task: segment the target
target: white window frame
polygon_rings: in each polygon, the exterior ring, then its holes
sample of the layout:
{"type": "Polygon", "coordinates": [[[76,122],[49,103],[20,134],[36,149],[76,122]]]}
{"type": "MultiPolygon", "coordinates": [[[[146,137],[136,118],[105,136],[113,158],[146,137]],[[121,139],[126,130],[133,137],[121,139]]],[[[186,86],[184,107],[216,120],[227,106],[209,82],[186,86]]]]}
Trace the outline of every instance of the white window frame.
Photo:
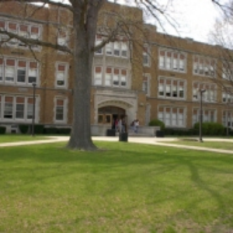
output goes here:
{"type": "Polygon", "coordinates": [[[68,70],[69,64],[64,62],[56,62],[55,65],[55,87],[58,88],[63,88],[61,89],[67,88],[68,84],[68,70]],[[64,66],[64,75],[63,80],[64,78],[64,83],[63,85],[59,85],[58,86],[57,81],[59,81],[58,77],[59,73],[63,73],[57,69],[60,67],[58,66],[64,66]]]}
{"type": "Polygon", "coordinates": [[[61,46],[68,46],[68,39],[69,41],[68,30],[65,28],[59,28],[57,31],[57,44],[61,46]]]}
{"type": "MultiPolygon", "coordinates": [[[[0,103],[0,118],[2,121],[3,122],[23,122],[30,123],[32,120],[32,118],[28,118],[28,113],[29,105],[28,100],[30,99],[34,99],[30,96],[12,95],[5,94],[6,95],[2,94],[3,95],[0,95],[1,98],[0,103]],[[12,118],[6,118],[4,117],[5,113],[6,98],[8,97],[12,98],[12,118]],[[22,104],[24,106],[23,109],[23,118],[21,117],[22,118],[17,117],[17,98],[22,98],[24,99],[23,103],[19,103],[22,104]]],[[[36,96],[35,99],[35,122],[37,123],[39,119],[39,104],[38,106],[39,97],[36,96]]],[[[31,113],[33,114],[32,109],[33,111],[33,104],[31,104],[31,113]]]]}
{"type": "Polygon", "coordinates": [[[182,73],[186,73],[187,67],[187,55],[186,53],[181,51],[164,48],[160,47],[159,49],[158,58],[158,68],[161,70],[167,70],[182,73]],[[167,55],[170,54],[170,56],[167,55]]]}
{"type": "Polygon", "coordinates": [[[217,68],[217,61],[215,58],[203,56],[201,55],[193,55],[193,75],[209,77],[210,78],[216,78],[217,68]]]}
{"type": "Polygon", "coordinates": [[[201,82],[193,81],[192,85],[193,101],[200,101],[200,91],[198,90],[204,90],[206,91],[202,93],[202,98],[203,102],[215,103],[217,100],[217,86],[215,84],[205,83],[201,82]]]}
{"type": "MultiPolygon", "coordinates": [[[[101,44],[103,40],[103,38],[101,36],[97,35],[96,34],[95,42],[95,46],[97,46],[101,44]]],[[[103,53],[103,47],[99,49],[100,50],[95,51],[95,55],[102,55],[103,53]]]]}
{"type": "Polygon", "coordinates": [[[96,86],[102,86],[103,84],[103,67],[101,66],[95,66],[94,68],[93,75],[94,73],[93,78],[93,84],[96,86]],[[98,69],[100,69],[100,72],[95,71],[98,69]]]}
{"type": "Polygon", "coordinates": [[[159,76],[158,79],[158,86],[157,93],[158,98],[169,99],[186,100],[187,92],[187,80],[178,78],[168,77],[163,76],[159,76]],[[176,90],[176,96],[174,96],[174,90],[176,90]],[[159,94],[163,91],[163,95],[159,94]],[[183,94],[183,96],[181,96],[181,95],[181,90],[183,94]],[[170,84],[166,84],[169,82],[170,82],[170,84]],[[160,81],[163,80],[163,82],[160,81]],[[182,90],[181,88],[182,86],[182,90]]]}
{"type": "Polygon", "coordinates": [[[150,48],[149,44],[144,44],[143,47],[143,66],[148,67],[152,66],[151,65],[150,56],[150,48]]]}
{"type": "Polygon", "coordinates": [[[68,99],[63,97],[56,96],[54,99],[54,123],[66,124],[68,120],[68,99]],[[57,106],[58,108],[57,102],[58,100],[62,100],[63,102],[63,119],[61,120],[59,120],[56,118],[57,114],[57,106]]]}
{"type": "Polygon", "coordinates": [[[173,106],[159,105],[157,111],[157,118],[163,122],[167,128],[184,128],[186,127],[187,111],[186,107],[173,106]],[[182,115],[181,117],[180,112],[182,109],[182,115]],[[183,124],[179,123],[183,120],[183,124]],[[169,111],[166,110],[169,109],[169,111]],[[175,114],[174,112],[175,109],[175,114]],[[161,110],[162,108],[162,112],[161,110]]]}
{"type": "Polygon", "coordinates": [[[5,69],[4,76],[4,82],[10,84],[15,84],[15,78],[16,68],[16,64],[17,60],[13,58],[6,58],[5,61],[5,67],[4,71],[5,69]],[[10,77],[11,76],[6,74],[9,73],[7,74],[11,73],[13,80],[12,81],[6,80],[7,75],[8,76],[10,77]],[[7,65],[7,60],[14,60],[14,65],[7,65]],[[10,73],[8,69],[12,70],[11,71],[10,73]]]}
{"type": "MultiPolygon", "coordinates": [[[[202,110],[202,121],[204,122],[217,122],[217,109],[213,109],[207,108],[204,107],[202,110]],[[212,111],[214,114],[214,119],[215,120],[211,121],[210,117],[211,119],[211,115],[212,111]],[[206,119],[206,114],[204,113],[208,112],[207,117],[206,119]]],[[[196,108],[196,107],[192,109],[192,124],[194,125],[195,123],[199,123],[200,121],[200,108],[196,108]],[[194,115],[194,111],[198,112],[194,115]]]]}

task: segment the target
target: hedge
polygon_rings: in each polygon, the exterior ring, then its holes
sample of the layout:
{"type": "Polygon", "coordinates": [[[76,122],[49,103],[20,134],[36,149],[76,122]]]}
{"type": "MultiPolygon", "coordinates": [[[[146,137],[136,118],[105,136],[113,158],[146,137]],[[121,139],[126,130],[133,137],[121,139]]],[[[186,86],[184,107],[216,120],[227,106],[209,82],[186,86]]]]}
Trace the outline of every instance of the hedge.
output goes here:
{"type": "Polygon", "coordinates": [[[29,125],[21,124],[19,126],[20,131],[22,134],[26,134],[29,133],[29,125]]]}
{"type": "Polygon", "coordinates": [[[2,126],[0,126],[0,134],[5,134],[6,132],[6,127],[2,126]]]}
{"type": "MultiPolygon", "coordinates": [[[[203,135],[212,136],[218,135],[219,136],[226,135],[226,131],[223,125],[219,123],[213,122],[203,122],[202,125],[202,131],[203,135]]],[[[194,125],[194,129],[199,131],[199,123],[195,123],[194,125]]]]}
{"type": "Polygon", "coordinates": [[[48,128],[44,128],[44,134],[56,134],[69,135],[71,131],[71,129],[69,128],[62,128],[50,127],[48,128]]]}

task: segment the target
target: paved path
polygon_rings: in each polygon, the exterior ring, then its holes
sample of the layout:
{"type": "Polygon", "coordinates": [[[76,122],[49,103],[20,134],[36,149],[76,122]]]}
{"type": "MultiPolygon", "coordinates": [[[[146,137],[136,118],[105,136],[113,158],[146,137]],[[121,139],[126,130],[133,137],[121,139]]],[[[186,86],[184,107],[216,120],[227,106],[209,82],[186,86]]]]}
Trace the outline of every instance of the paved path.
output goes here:
{"type": "MultiPolygon", "coordinates": [[[[140,143],[153,145],[162,146],[172,147],[179,148],[197,150],[202,151],[206,151],[218,153],[233,154],[233,151],[229,150],[219,149],[210,148],[195,146],[191,146],[179,145],[170,143],[168,142],[177,141],[177,138],[166,138],[146,137],[130,137],[129,136],[128,141],[134,143],[140,143]]],[[[69,137],[67,136],[51,136],[44,140],[26,141],[16,142],[0,143],[0,147],[8,147],[25,145],[42,144],[61,142],[65,142],[68,141],[69,137]]],[[[115,142],[119,141],[118,137],[93,137],[91,138],[95,141],[108,141],[115,142]]],[[[233,144],[233,139],[227,139],[217,138],[211,139],[207,138],[209,139],[204,139],[204,141],[210,141],[215,142],[213,141],[232,142],[233,144]]]]}

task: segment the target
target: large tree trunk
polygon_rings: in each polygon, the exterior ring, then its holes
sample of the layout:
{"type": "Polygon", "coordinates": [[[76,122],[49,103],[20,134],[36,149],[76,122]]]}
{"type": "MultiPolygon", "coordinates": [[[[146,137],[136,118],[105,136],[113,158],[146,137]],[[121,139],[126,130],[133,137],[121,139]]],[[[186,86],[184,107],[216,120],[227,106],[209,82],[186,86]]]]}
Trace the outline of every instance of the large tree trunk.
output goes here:
{"type": "Polygon", "coordinates": [[[72,149],[87,150],[97,150],[91,139],[90,109],[90,98],[92,74],[92,67],[94,52],[93,54],[94,40],[95,42],[96,24],[97,24],[95,15],[91,17],[91,21],[87,19],[88,15],[83,20],[82,16],[74,14],[74,39],[75,37],[74,46],[75,50],[74,59],[74,73],[73,102],[73,122],[71,136],[69,141],[67,147],[72,149]]]}

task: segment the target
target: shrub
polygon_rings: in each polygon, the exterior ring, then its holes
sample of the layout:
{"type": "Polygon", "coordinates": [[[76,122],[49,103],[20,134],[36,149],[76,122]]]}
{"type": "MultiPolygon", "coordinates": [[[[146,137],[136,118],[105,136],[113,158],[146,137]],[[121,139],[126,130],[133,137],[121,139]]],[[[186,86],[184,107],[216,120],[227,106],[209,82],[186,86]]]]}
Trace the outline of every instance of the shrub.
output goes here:
{"type": "Polygon", "coordinates": [[[37,125],[34,125],[34,130],[35,134],[43,134],[44,129],[44,125],[39,124],[35,124],[37,125]]]}
{"type": "MultiPolygon", "coordinates": [[[[224,126],[222,124],[214,122],[203,122],[202,125],[202,131],[203,135],[213,135],[211,136],[218,135],[224,135],[224,126]]],[[[195,123],[194,128],[194,129],[199,131],[199,123],[195,123]]]]}
{"type": "Polygon", "coordinates": [[[71,129],[69,128],[59,128],[57,129],[59,134],[68,135],[71,133],[71,129]]]}
{"type": "Polygon", "coordinates": [[[24,134],[28,133],[29,129],[29,125],[21,124],[20,123],[19,128],[21,133],[24,134]]]}
{"type": "Polygon", "coordinates": [[[157,119],[154,119],[149,122],[149,126],[160,126],[160,129],[163,130],[165,129],[165,124],[161,121],[157,119]]]}
{"type": "Polygon", "coordinates": [[[44,128],[44,133],[47,134],[57,134],[58,133],[58,129],[54,127],[49,127],[51,128],[44,128]]]}
{"type": "Polygon", "coordinates": [[[0,134],[5,134],[6,132],[6,127],[2,126],[0,126],[0,134]]]}

